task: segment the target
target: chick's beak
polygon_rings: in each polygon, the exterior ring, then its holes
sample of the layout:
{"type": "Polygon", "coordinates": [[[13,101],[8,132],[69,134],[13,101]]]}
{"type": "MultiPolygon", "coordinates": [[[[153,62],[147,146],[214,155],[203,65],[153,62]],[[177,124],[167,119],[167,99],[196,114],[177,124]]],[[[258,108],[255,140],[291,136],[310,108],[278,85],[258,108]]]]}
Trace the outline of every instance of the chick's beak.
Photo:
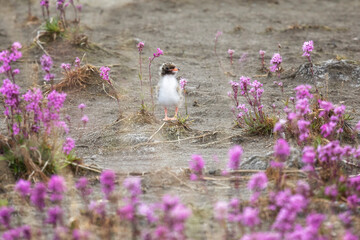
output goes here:
{"type": "Polygon", "coordinates": [[[171,71],[173,72],[177,72],[181,69],[175,68],[171,71]]]}

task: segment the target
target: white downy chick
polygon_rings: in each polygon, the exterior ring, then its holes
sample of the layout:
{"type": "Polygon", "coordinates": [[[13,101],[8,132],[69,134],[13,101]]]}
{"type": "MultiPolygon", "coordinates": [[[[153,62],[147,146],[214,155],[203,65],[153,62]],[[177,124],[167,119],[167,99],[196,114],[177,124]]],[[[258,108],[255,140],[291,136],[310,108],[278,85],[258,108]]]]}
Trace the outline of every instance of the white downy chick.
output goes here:
{"type": "Polygon", "coordinates": [[[158,84],[158,103],[164,107],[165,115],[164,121],[175,120],[177,119],[178,108],[181,101],[181,93],[180,89],[179,84],[176,78],[176,75],[179,70],[173,63],[164,63],[160,69],[160,80],[158,84]],[[173,118],[169,118],[167,115],[167,111],[169,107],[175,107],[175,114],[173,118]]]}

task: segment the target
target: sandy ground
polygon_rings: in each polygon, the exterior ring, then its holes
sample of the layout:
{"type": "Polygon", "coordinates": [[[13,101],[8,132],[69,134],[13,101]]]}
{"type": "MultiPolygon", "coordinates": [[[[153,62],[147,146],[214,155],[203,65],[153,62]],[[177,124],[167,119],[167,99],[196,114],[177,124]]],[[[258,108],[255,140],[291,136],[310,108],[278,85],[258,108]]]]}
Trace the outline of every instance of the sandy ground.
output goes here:
{"type": "MultiPolygon", "coordinates": [[[[341,1],[333,0],[324,1],[310,0],[299,1],[269,0],[227,0],[223,1],[193,0],[157,0],[145,1],[141,0],[105,1],[82,1],[81,29],[97,47],[86,49],[76,48],[61,40],[43,45],[54,59],[57,80],[61,79],[60,63],[71,62],[77,57],[84,57],[85,62],[97,66],[111,66],[111,77],[120,96],[121,109],[125,118],[117,123],[118,113],[117,102],[102,92],[80,91],[74,89],[69,92],[64,113],[71,115],[74,122],[70,135],[77,139],[76,153],[87,164],[95,164],[103,168],[111,168],[119,173],[164,171],[170,170],[175,172],[187,167],[191,154],[201,154],[206,160],[206,170],[219,169],[226,166],[228,149],[235,144],[240,144],[244,149],[244,158],[254,155],[264,155],[273,149],[274,137],[252,136],[245,133],[243,129],[233,128],[233,117],[231,111],[231,102],[227,95],[230,90],[229,81],[238,79],[241,75],[249,76],[262,82],[265,90],[263,100],[265,109],[271,112],[271,105],[275,104],[282,110],[282,96],[279,88],[272,83],[279,80],[276,76],[266,77],[260,70],[259,49],[266,50],[266,64],[281,43],[283,60],[284,76],[290,75],[306,62],[301,48],[304,41],[314,40],[313,62],[317,63],[338,57],[359,61],[360,53],[360,42],[359,1],[345,0],[341,1]],[[167,124],[155,135],[150,144],[137,145],[145,142],[162,126],[163,110],[159,105],[155,110],[155,116],[158,121],[151,124],[141,124],[133,120],[140,107],[140,86],[138,76],[138,55],[136,44],[140,40],[145,42],[143,59],[145,81],[147,85],[147,58],[159,48],[164,49],[164,55],[154,61],[151,71],[155,85],[159,78],[158,69],[162,63],[172,61],[181,69],[178,75],[188,79],[188,109],[191,132],[173,133],[175,128],[167,124]],[[230,77],[222,73],[214,53],[214,38],[218,29],[224,33],[219,40],[217,50],[225,69],[236,76],[230,77]],[[82,102],[88,106],[85,111],[90,120],[85,131],[77,128],[80,116],[77,106],[82,102]],[[231,67],[226,53],[229,48],[235,50],[235,64],[231,67]],[[238,59],[246,52],[246,61],[238,64],[238,59]],[[185,139],[173,142],[162,141],[185,139]],[[201,138],[194,138],[206,134],[201,138]]],[[[26,4],[19,0],[10,1],[0,0],[0,49],[5,49],[17,40],[24,45],[24,57],[19,65],[21,72],[18,83],[25,88],[41,82],[42,72],[34,73],[43,50],[31,44],[40,25],[26,23],[26,4]]],[[[347,111],[355,116],[354,123],[359,119],[356,109],[360,102],[358,83],[352,80],[346,82],[330,80],[329,100],[347,105],[347,111]]],[[[284,83],[284,95],[292,96],[295,86],[304,83],[317,84],[299,77],[293,78],[281,78],[284,83]]],[[[40,7],[33,3],[33,13],[41,19],[40,7]]],[[[159,190],[161,192],[179,192],[175,186],[159,190]]],[[[150,104],[148,84],[145,88],[146,102],[150,104]]],[[[222,197],[206,196],[210,203],[222,197]]],[[[180,114],[185,115],[184,104],[180,109],[180,114]]],[[[185,192],[183,196],[192,196],[192,192],[185,192]]],[[[70,10],[68,18],[73,18],[70,10]]]]}

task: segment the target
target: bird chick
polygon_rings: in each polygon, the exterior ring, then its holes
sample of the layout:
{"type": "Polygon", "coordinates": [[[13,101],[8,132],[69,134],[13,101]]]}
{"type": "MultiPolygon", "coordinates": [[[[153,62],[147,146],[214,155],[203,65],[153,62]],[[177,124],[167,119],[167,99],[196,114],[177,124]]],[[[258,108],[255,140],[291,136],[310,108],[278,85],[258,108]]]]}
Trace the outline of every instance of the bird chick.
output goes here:
{"type": "Polygon", "coordinates": [[[158,103],[164,107],[165,116],[164,121],[175,120],[177,119],[178,108],[181,101],[181,93],[180,89],[179,84],[176,78],[176,75],[179,70],[173,63],[164,63],[160,69],[160,80],[158,84],[158,103]],[[175,107],[175,114],[173,118],[168,118],[167,113],[169,107],[175,107]]]}

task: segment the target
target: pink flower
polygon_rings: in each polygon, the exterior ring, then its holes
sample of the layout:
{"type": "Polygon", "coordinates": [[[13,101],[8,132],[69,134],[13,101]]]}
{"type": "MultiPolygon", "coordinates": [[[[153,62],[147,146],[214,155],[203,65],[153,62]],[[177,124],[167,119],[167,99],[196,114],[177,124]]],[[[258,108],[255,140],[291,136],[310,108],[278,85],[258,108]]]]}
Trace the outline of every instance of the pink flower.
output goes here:
{"type": "Polygon", "coordinates": [[[215,36],[215,40],[217,40],[223,33],[221,31],[217,31],[216,35],[215,36]]]}
{"type": "Polygon", "coordinates": [[[78,107],[81,111],[82,110],[87,106],[83,103],[82,103],[78,105],[78,107]]]}
{"type": "Polygon", "coordinates": [[[113,191],[115,187],[115,180],[116,176],[114,171],[110,170],[105,170],[101,173],[100,178],[101,188],[103,193],[104,193],[106,198],[110,197],[109,196],[113,191]]]}
{"type": "Polygon", "coordinates": [[[229,157],[228,168],[229,168],[233,170],[237,170],[239,167],[241,159],[241,157],[243,153],[243,148],[242,150],[241,146],[234,146],[233,148],[229,150],[229,157]]]}
{"type": "Polygon", "coordinates": [[[286,140],[282,139],[278,139],[276,145],[274,147],[274,153],[275,157],[279,158],[279,160],[284,161],[286,161],[287,158],[290,154],[290,147],[286,140]]]}
{"type": "Polygon", "coordinates": [[[259,210],[255,208],[249,207],[245,207],[244,211],[243,211],[241,220],[242,224],[251,228],[259,224],[260,222],[260,220],[258,216],[259,210]]]}
{"type": "Polygon", "coordinates": [[[231,49],[228,49],[228,53],[231,57],[233,55],[235,51],[231,49]]]}
{"type": "Polygon", "coordinates": [[[183,78],[181,78],[179,82],[180,84],[181,89],[184,90],[185,90],[185,88],[187,84],[187,79],[183,78]]]}
{"type": "Polygon", "coordinates": [[[214,211],[214,215],[215,219],[221,221],[225,219],[227,219],[228,207],[228,203],[225,201],[219,201],[215,204],[214,211]]]}
{"type": "Polygon", "coordinates": [[[69,153],[70,155],[70,153],[75,146],[75,142],[72,138],[68,137],[68,139],[67,137],[63,145],[63,149],[64,153],[68,155],[69,153]]]}
{"type": "Polygon", "coordinates": [[[249,189],[253,191],[260,191],[266,188],[267,186],[268,180],[266,175],[264,172],[260,172],[253,175],[252,176],[247,186],[248,188],[249,189]]]}
{"type": "Polygon", "coordinates": [[[100,68],[100,75],[102,78],[110,83],[109,76],[110,68],[108,67],[104,67],[104,66],[100,68]]]}
{"type": "Polygon", "coordinates": [[[309,57],[310,56],[310,52],[312,52],[314,48],[312,39],[311,41],[305,42],[304,43],[302,48],[303,50],[303,55],[301,56],[305,56],[309,57]]]}
{"type": "Polygon", "coordinates": [[[83,115],[83,117],[81,119],[82,123],[83,121],[84,127],[86,125],[89,120],[88,116],[87,115],[83,115]]]}
{"type": "Polygon", "coordinates": [[[80,66],[81,60],[77,57],[76,56],[75,62],[75,66],[76,68],[80,68],[80,66]]]}
{"type": "Polygon", "coordinates": [[[63,198],[63,194],[65,193],[66,189],[65,181],[63,177],[62,176],[52,175],[51,178],[48,183],[48,189],[50,192],[50,200],[53,202],[60,202],[63,198]]]}
{"type": "Polygon", "coordinates": [[[307,164],[311,164],[311,165],[315,163],[316,153],[313,147],[311,146],[305,146],[303,149],[302,161],[307,164]]]}
{"type": "Polygon", "coordinates": [[[273,131],[276,132],[283,131],[284,129],[284,125],[285,125],[287,121],[283,119],[281,119],[275,124],[274,129],[273,131]]]}
{"type": "Polygon", "coordinates": [[[143,42],[139,42],[137,45],[138,51],[141,52],[142,52],[142,51],[144,47],[144,43],[143,42]]]}
{"type": "Polygon", "coordinates": [[[141,178],[137,177],[129,177],[124,180],[123,185],[129,192],[131,195],[133,199],[142,193],[141,186],[141,178]]]}
{"type": "Polygon", "coordinates": [[[22,198],[24,198],[28,196],[29,196],[31,189],[31,184],[30,182],[26,180],[21,179],[16,183],[15,187],[15,191],[19,193],[20,194],[22,198]]]}
{"type": "Polygon", "coordinates": [[[273,72],[278,71],[281,69],[279,68],[281,63],[282,63],[282,58],[280,54],[279,53],[275,53],[270,61],[270,64],[272,64],[271,68],[270,66],[270,71],[273,72]]]}
{"type": "Polygon", "coordinates": [[[163,55],[163,51],[159,48],[157,48],[157,52],[152,55],[155,57],[160,57],[158,56],[163,55]]]}
{"type": "Polygon", "coordinates": [[[195,176],[192,176],[192,180],[196,180],[197,178],[197,176],[201,178],[203,169],[205,163],[203,159],[200,155],[194,155],[196,154],[192,155],[191,160],[189,163],[189,165],[190,169],[194,172],[195,176]]]}

